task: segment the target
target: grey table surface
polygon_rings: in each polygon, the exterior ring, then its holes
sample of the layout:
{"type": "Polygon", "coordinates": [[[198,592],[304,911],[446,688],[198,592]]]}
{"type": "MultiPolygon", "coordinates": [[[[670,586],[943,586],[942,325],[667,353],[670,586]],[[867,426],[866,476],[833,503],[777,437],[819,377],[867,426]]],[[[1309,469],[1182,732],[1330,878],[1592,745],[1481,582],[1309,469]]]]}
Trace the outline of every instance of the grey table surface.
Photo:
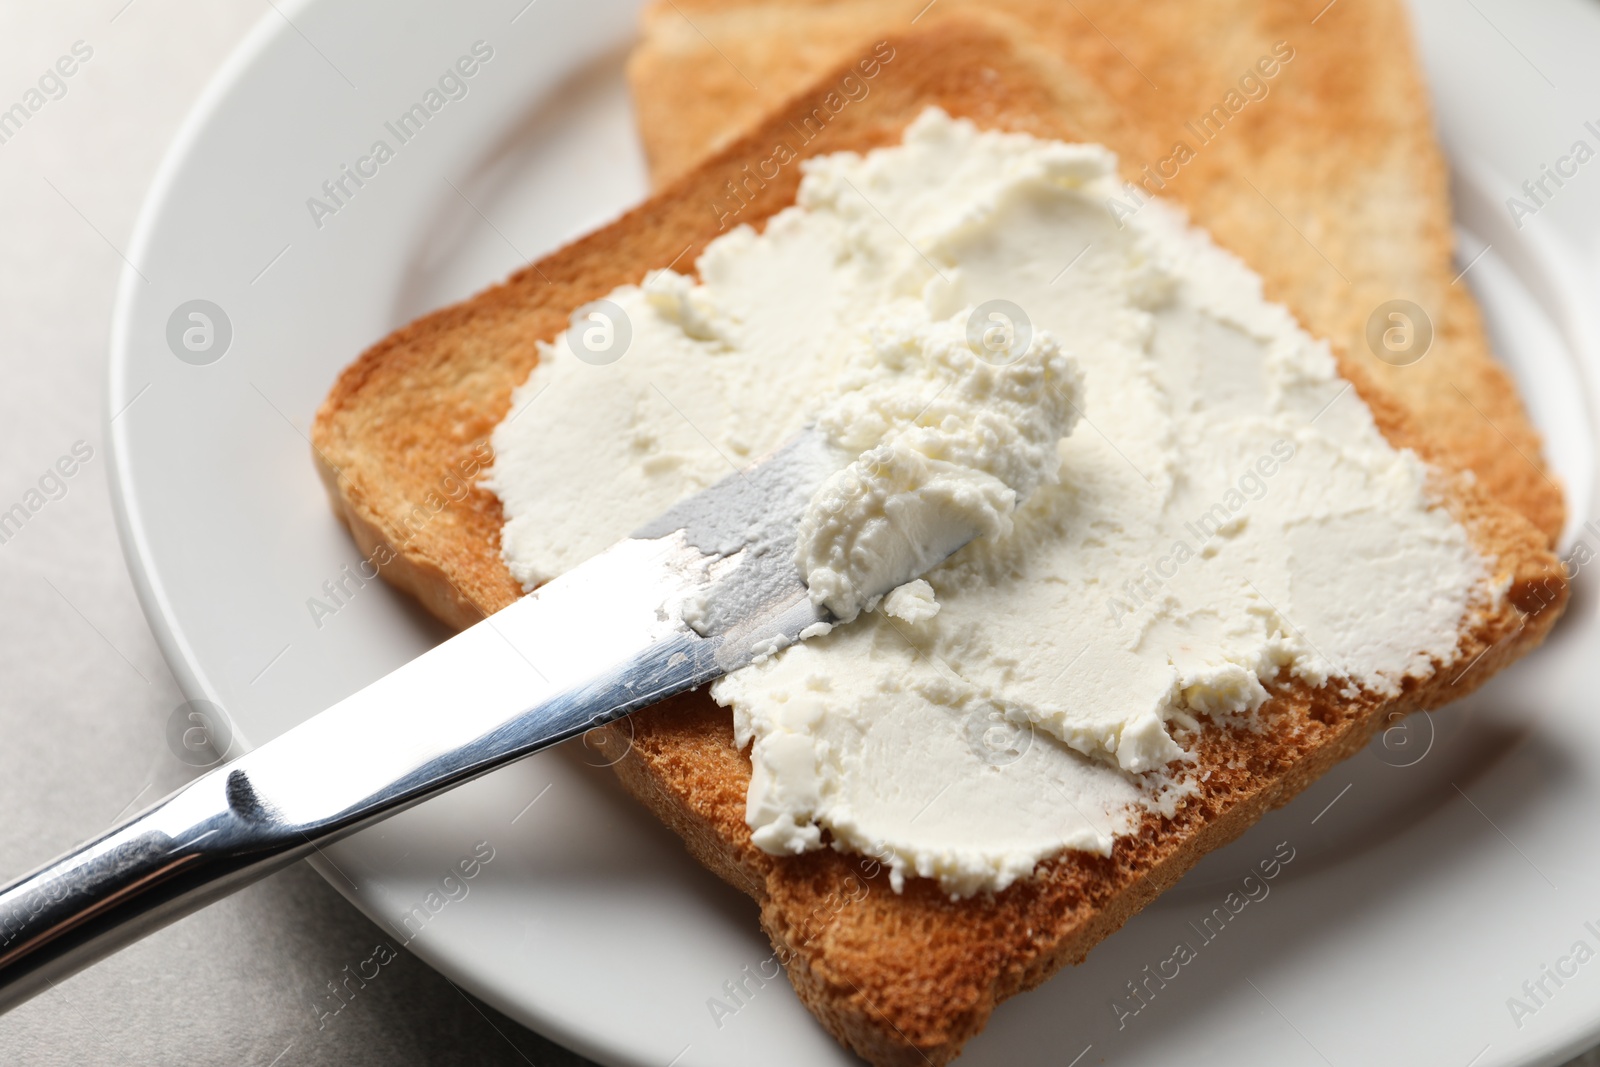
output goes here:
{"type": "MultiPolygon", "coordinates": [[[[95,452],[65,493],[0,548],[0,877],[21,873],[179,785],[193,772],[169,750],[164,728],[182,699],[140,611],[118,544],[107,486],[103,404],[107,339],[115,287],[135,218],[162,155],[203,86],[257,18],[278,17],[264,0],[13,0],[0,6],[0,100],[24,93],[57,57],[81,40],[94,56],[21,131],[0,146],[0,499],[17,499],[80,440],[95,452]]],[[[314,1005],[344,968],[367,958],[385,935],[302,863],[158,933],[0,1019],[0,1064],[109,1065],[513,1064],[565,1067],[586,1062],[459,992],[441,976],[407,954],[335,1015],[322,1019],[314,1005]]],[[[1573,1064],[1600,1067],[1600,1053],[1591,1052],[1573,1064]]]]}

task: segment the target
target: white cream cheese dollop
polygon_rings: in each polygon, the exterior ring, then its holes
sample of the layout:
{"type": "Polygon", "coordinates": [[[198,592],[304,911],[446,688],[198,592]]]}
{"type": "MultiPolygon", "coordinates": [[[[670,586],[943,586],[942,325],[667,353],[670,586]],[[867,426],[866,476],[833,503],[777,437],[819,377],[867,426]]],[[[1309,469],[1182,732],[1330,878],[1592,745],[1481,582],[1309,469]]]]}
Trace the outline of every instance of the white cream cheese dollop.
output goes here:
{"type": "Polygon", "coordinates": [[[849,622],[892,589],[921,574],[974,537],[1003,537],[1012,530],[1011,516],[1019,500],[1056,478],[1061,462],[1058,445],[1075,423],[1082,385],[1077,368],[1050,336],[1028,337],[1026,351],[1015,351],[1007,344],[975,352],[966,339],[964,316],[928,326],[914,310],[874,331],[867,358],[847,372],[835,399],[824,408],[816,423],[843,455],[858,457],[823,483],[801,517],[796,558],[814,603],[827,606],[841,622],[849,622]]]}
{"type": "Polygon", "coordinates": [[[630,321],[633,342],[619,361],[598,367],[577,358],[566,339],[549,346],[497,431],[491,483],[506,508],[503,551],[514,576],[531,587],[602,549],[683,498],[818,422],[856,459],[831,496],[820,492],[795,552],[823,603],[858,618],[715,683],[754,766],[746,814],[756,844],[779,854],[831,845],[884,856],[894,878],[931,876],[953,895],[1003,888],[1064,848],[1107,852],[1149,809],[1168,811],[1190,785],[1185,744],[1205,718],[1250,713],[1286,679],[1387,693],[1457,656],[1457,635],[1486,573],[1463,528],[1430,498],[1427,467],[1387,443],[1325,347],[1261,294],[1261,279],[1159,200],[1133,210],[1105,149],[985,131],[930,110],[892,148],[808,160],[796,207],[772,217],[761,234],[741,226],[708,245],[697,264],[700,282],[666,272],[610,295],[630,321]],[[1056,396],[1026,394],[1028,382],[963,353],[959,339],[970,316],[998,298],[1023,309],[1034,355],[1016,372],[1049,378],[1056,396]],[[946,529],[967,524],[984,535],[917,580],[884,594],[882,574],[907,573],[891,539],[894,499],[946,529]],[[1044,404],[1013,406],[1011,389],[1044,404]]]}

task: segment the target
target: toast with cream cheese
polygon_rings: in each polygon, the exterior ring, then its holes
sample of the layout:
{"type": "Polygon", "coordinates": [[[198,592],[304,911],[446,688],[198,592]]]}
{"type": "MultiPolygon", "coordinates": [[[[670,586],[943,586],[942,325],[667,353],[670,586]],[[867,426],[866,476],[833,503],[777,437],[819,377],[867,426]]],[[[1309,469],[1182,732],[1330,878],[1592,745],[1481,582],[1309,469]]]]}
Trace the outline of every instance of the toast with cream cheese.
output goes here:
{"type": "MultiPolygon", "coordinates": [[[[1203,779],[1169,816],[1148,812],[1108,855],[1064,851],[1003,891],[956,901],[929,879],[910,878],[898,893],[873,857],[829,849],[778,857],[754,846],[746,819],[750,758],[735,745],[732,717],[702,694],[688,694],[638,714],[616,729],[621,782],[679,834],[703,864],[752,897],[796,991],[830,1033],[874,1065],[946,1063],[983,1027],[997,1003],[1073,963],[1174,882],[1205,853],[1229,841],[1405,713],[1438,706],[1469,691],[1542,640],[1566,603],[1567,583],[1539,511],[1472,470],[1489,428],[1463,404],[1422,405],[1347,347],[1334,345],[1340,368],[1393,446],[1413,448],[1434,466],[1435,489],[1487,567],[1448,669],[1434,669],[1387,696],[1295,681],[1277,686],[1251,722],[1206,725],[1193,744],[1203,779]]],[[[891,145],[929,105],[990,128],[1073,142],[1106,138],[1072,118],[1103,99],[1100,89],[993,21],[950,19],[879,39],[864,51],[878,58],[869,93],[836,108],[845,78],[863,75],[860,56],[831,71],[623,217],[463,303],[428,315],[376,344],[341,374],[314,422],[315,458],[338,511],[383,574],[449,623],[463,627],[515,600],[523,592],[500,555],[501,504],[482,484],[454,493],[463,476],[478,478],[492,459],[485,445],[538,359],[538,345],[565,332],[572,310],[676,262],[680,269],[732,222],[756,225],[794,201],[801,168],[789,165],[754,183],[746,178],[809,121],[816,131],[797,151],[803,156],[891,145]]],[[[1509,400],[1496,409],[1499,431],[1522,438],[1536,458],[1537,438],[1481,343],[1477,314],[1463,293],[1467,313],[1450,328],[1480,342],[1454,350],[1451,366],[1468,379],[1499,382],[1509,400]]],[[[1304,267],[1326,285],[1321,261],[1265,256],[1250,261],[1282,299],[1304,267]]],[[[1270,210],[1245,203],[1246,185],[1235,212],[1271,216],[1270,210]]]]}

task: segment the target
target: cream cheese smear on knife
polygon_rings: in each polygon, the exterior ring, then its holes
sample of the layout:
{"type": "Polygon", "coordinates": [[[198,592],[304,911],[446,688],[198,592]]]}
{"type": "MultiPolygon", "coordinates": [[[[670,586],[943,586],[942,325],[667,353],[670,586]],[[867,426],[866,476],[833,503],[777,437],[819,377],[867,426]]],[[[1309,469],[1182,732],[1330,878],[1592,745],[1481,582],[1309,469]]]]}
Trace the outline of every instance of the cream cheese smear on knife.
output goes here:
{"type": "Polygon", "coordinates": [[[1189,750],[1207,721],[1250,715],[1287,680],[1387,694],[1457,655],[1457,634],[1488,569],[1430,490],[1427,466],[1387,442],[1326,348],[1262,295],[1260,278],[1159,199],[1128,215],[1108,150],[988,131],[929,109],[894,147],[809,159],[795,207],[711,242],[696,264],[699,281],[665,270],[609,295],[632,331],[624,356],[603,366],[578,357],[570,333],[548,346],[493,437],[496,459],[488,483],[504,503],[503,556],[527,589],[590,557],[677,502],[815,426],[839,459],[800,522],[794,556],[815,601],[848,621],[715,682],[711,695],[730,709],[754,768],[745,813],[756,845],[776,854],[833,846],[887,857],[897,889],[908,874],[934,878],[953,896],[1003,888],[1066,848],[1106,853],[1150,811],[1170,813],[1192,787],[1189,750]]]}

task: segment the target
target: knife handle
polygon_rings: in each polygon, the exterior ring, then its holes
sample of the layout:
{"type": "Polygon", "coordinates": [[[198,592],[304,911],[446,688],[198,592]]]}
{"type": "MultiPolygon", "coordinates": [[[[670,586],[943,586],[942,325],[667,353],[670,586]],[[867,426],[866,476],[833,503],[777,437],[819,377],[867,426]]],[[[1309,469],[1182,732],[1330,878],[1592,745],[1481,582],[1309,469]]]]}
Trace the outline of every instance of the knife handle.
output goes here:
{"type": "Polygon", "coordinates": [[[199,908],[312,852],[311,838],[275,821],[254,804],[242,773],[225,767],[205,774],[133,818],[0,889],[0,1012],[6,1011],[110,953],[199,908]]]}
{"type": "MultiPolygon", "coordinates": [[[[319,749],[347,761],[355,749],[320,731],[319,723],[344,704],[307,721],[257,749],[209,771],[145,811],[0,890],[0,1014],[68,976],[148,934],[367,825],[468,780],[721,674],[714,657],[720,643],[676,634],[638,653],[625,667],[531,701],[524,711],[466,744],[444,750],[356,797],[340,792],[327,804],[310,804],[285,790],[322,797],[316,771],[303,765],[319,749]]],[[[387,679],[405,680],[407,667],[348,699],[382,705],[387,679]]],[[[451,641],[471,640],[469,631],[451,641]]]]}

